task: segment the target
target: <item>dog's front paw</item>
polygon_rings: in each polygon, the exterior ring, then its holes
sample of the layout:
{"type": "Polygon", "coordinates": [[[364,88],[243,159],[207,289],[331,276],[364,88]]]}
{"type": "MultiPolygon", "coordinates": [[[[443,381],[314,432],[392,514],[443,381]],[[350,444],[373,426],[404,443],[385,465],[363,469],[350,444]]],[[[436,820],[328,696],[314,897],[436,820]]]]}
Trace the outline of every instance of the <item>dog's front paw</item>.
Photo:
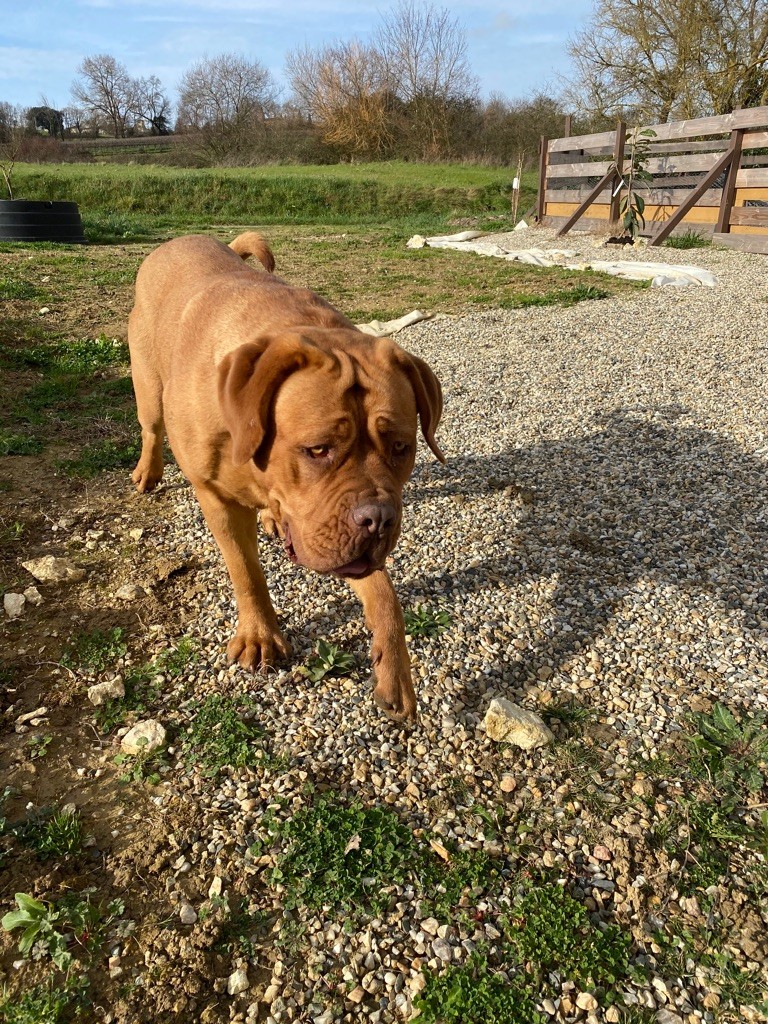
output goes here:
{"type": "Polygon", "coordinates": [[[249,624],[240,623],[235,634],[227,645],[227,655],[229,664],[237,664],[250,671],[256,671],[267,668],[282,659],[290,656],[290,648],[279,629],[261,624],[249,624]]]}
{"type": "Polygon", "coordinates": [[[267,535],[274,538],[282,538],[282,531],[276,519],[268,509],[262,509],[259,513],[259,517],[262,527],[267,535]]]}
{"type": "Polygon", "coordinates": [[[161,480],[163,475],[163,469],[162,462],[159,466],[149,461],[145,461],[142,457],[132,474],[131,478],[139,493],[147,493],[152,491],[158,484],[161,480]]]}
{"type": "Polygon", "coordinates": [[[374,649],[372,656],[374,667],[374,677],[373,701],[394,721],[415,721],[417,716],[417,701],[412,681],[410,665],[406,652],[401,658],[386,658],[374,649]]]}

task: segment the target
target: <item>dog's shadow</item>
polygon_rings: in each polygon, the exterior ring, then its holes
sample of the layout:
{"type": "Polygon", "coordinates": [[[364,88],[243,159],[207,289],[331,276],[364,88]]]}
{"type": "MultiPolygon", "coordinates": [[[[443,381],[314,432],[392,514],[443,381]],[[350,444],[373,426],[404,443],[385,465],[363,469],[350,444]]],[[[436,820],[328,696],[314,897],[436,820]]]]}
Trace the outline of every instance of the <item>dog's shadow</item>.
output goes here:
{"type": "MultiPolygon", "coordinates": [[[[512,690],[531,683],[542,665],[562,666],[608,628],[622,604],[649,601],[652,590],[673,588],[684,595],[691,629],[707,629],[694,612],[704,598],[723,620],[735,614],[740,630],[764,632],[768,622],[768,486],[765,463],[722,435],[683,424],[685,409],[628,409],[595,421],[595,429],[581,436],[549,441],[488,457],[458,456],[439,470],[424,464],[418,468],[406,499],[413,508],[412,524],[419,524],[418,505],[426,499],[447,498],[446,523],[455,531],[462,528],[449,520],[451,504],[459,506],[458,520],[474,535],[474,553],[449,551],[439,573],[425,573],[414,558],[412,571],[405,565],[404,604],[411,594],[441,595],[458,603],[472,593],[488,591],[487,621],[490,628],[517,625],[526,640],[523,657],[508,663],[509,649],[497,652],[493,674],[512,690]],[[523,606],[527,581],[547,581],[546,601],[533,616],[523,606]]],[[[664,651],[664,638],[657,638],[646,653],[649,660],[674,659],[678,651],[664,651]]],[[[631,636],[629,643],[648,644],[651,638],[631,636]]]]}

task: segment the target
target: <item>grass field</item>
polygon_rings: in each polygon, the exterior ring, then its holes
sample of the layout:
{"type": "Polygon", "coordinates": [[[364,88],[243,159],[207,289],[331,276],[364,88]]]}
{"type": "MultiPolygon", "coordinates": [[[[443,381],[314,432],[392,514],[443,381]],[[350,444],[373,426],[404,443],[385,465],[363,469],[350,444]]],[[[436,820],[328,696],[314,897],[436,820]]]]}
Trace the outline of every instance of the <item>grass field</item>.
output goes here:
{"type": "MultiPolygon", "coordinates": [[[[267,166],[227,169],[186,169],[124,165],[18,165],[14,172],[14,192],[17,198],[77,202],[84,217],[128,214],[152,217],[162,225],[168,222],[209,223],[216,219],[239,223],[328,223],[363,224],[405,221],[415,230],[426,227],[438,230],[455,218],[508,218],[510,214],[512,174],[510,170],[458,165],[427,165],[392,162],[375,164],[348,164],[328,166],[267,166]]],[[[535,174],[524,176],[519,208],[521,214],[535,201],[535,174]]]]}

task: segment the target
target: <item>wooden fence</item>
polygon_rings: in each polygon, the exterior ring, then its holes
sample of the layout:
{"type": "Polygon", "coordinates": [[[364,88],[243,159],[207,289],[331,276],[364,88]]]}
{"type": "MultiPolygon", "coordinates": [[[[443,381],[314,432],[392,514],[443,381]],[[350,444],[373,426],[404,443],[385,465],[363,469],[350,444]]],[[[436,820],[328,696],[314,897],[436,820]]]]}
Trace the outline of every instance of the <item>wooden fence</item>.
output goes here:
{"type": "MultiPolygon", "coordinates": [[[[653,129],[644,166],[654,178],[639,190],[645,201],[645,235],[653,246],[661,243],[669,234],[692,231],[731,247],[768,254],[768,106],[735,111],[731,114],[642,127],[653,129]]],[[[606,231],[618,218],[618,173],[626,164],[627,127],[620,121],[615,131],[541,141],[537,220],[558,227],[561,235],[577,224],[583,229],[606,231]]]]}

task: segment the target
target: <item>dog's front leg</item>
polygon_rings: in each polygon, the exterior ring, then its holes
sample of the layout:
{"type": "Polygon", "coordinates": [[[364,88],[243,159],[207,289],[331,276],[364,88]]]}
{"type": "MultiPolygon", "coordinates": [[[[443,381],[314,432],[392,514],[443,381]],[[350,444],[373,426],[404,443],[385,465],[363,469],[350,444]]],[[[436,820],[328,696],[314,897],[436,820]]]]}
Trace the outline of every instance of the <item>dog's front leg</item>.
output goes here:
{"type": "Polygon", "coordinates": [[[351,587],[362,602],[366,623],[372,634],[372,644],[371,655],[376,683],[373,693],[374,701],[391,717],[398,720],[416,719],[416,697],[412,681],[409,655],[406,647],[404,621],[401,607],[388,573],[384,570],[376,570],[365,578],[348,580],[351,587]]]}
{"type": "Polygon", "coordinates": [[[279,658],[288,656],[290,650],[281,633],[259,561],[257,541],[257,512],[233,502],[226,501],[207,486],[194,487],[207,523],[223,555],[234,590],[238,613],[238,627],[227,647],[227,653],[230,664],[236,662],[246,669],[254,670],[269,666],[279,658]]]}

